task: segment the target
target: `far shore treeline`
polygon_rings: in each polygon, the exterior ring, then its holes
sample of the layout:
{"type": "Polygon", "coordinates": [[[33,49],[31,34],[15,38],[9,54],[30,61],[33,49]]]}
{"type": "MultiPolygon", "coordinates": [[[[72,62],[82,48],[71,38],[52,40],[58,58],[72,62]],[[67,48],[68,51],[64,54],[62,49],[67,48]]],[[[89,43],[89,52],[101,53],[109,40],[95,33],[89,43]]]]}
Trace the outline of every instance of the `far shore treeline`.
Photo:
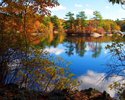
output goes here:
{"type": "MultiPolygon", "coordinates": [[[[75,14],[71,12],[69,12],[66,14],[64,19],[61,19],[59,18],[55,15],[51,16],[51,15],[46,16],[42,16],[38,14],[37,13],[32,16],[27,14],[26,21],[26,31],[28,34],[29,39],[32,40],[33,37],[34,39],[34,36],[39,35],[39,37],[45,35],[43,36],[48,36],[52,38],[53,37],[53,33],[56,34],[61,35],[59,34],[67,33],[67,35],[71,35],[73,34],[86,36],[90,36],[91,33],[97,33],[101,35],[105,35],[114,33],[117,31],[125,31],[125,20],[120,20],[118,19],[114,21],[115,20],[107,19],[103,19],[103,17],[99,11],[94,11],[93,14],[94,17],[90,19],[88,19],[84,11],[81,11],[80,13],[79,11],[77,15],[73,15],[75,14]]],[[[16,17],[8,14],[9,13],[0,12],[0,15],[3,20],[0,24],[2,31],[7,32],[13,31],[15,32],[19,32],[19,33],[23,32],[24,22],[22,22],[22,18],[21,14],[17,16],[16,17]],[[13,29],[15,30],[12,30],[13,29]]]]}

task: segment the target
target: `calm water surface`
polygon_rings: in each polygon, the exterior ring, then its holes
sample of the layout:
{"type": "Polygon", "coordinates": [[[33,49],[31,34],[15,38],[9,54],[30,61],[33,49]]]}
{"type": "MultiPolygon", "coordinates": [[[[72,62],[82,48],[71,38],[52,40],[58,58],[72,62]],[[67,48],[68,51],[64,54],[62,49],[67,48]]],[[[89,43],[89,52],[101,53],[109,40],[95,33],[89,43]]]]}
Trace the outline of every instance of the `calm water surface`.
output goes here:
{"type": "Polygon", "coordinates": [[[72,73],[74,73],[76,78],[87,73],[88,71],[92,71],[100,73],[105,72],[106,72],[106,65],[109,59],[108,52],[108,51],[105,47],[109,44],[111,44],[111,42],[101,42],[103,43],[95,42],[86,42],[79,44],[74,43],[70,42],[65,42],[60,44],[56,47],[50,46],[52,47],[46,47],[46,49],[44,50],[46,50],[52,54],[56,55],[57,56],[61,57],[66,60],[66,61],[71,62],[70,68],[72,73]]]}
{"type": "MultiPolygon", "coordinates": [[[[114,90],[110,90],[109,85],[115,81],[116,81],[122,78],[122,77],[119,76],[115,77],[105,78],[105,76],[109,70],[109,68],[107,65],[111,60],[111,56],[109,52],[105,47],[112,44],[111,37],[101,38],[86,38],[74,37],[70,37],[66,38],[63,42],[64,37],[58,36],[56,36],[56,37],[48,39],[44,38],[40,44],[39,43],[40,50],[41,48],[43,49],[46,51],[47,51],[52,55],[63,58],[66,61],[71,63],[69,67],[71,72],[76,75],[73,77],[79,80],[78,81],[80,82],[79,90],[89,88],[91,87],[96,89],[100,91],[107,91],[112,97],[116,96],[116,94],[114,90]]],[[[5,78],[6,83],[11,81],[14,82],[10,77],[12,77],[19,71],[15,71],[15,72],[10,73],[6,79],[5,78]]],[[[35,87],[37,86],[35,85],[34,85],[35,87]]],[[[33,89],[35,88],[33,87],[32,87],[33,89]]],[[[12,64],[14,63],[13,61],[12,64]]],[[[11,64],[10,66],[12,66],[11,64]]],[[[18,77],[17,78],[18,80],[18,77]]]]}
{"type": "Polygon", "coordinates": [[[74,38],[72,39],[67,39],[65,42],[61,43],[54,47],[55,46],[50,46],[45,49],[46,50],[52,54],[56,56],[62,57],[64,59],[69,62],[71,62],[70,68],[71,72],[75,74],[75,78],[77,78],[81,83],[80,88],[79,86],[80,91],[82,89],[91,88],[89,87],[95,88],[101,91],[107,91],[113,98],[115,95],[115,91],[109,89],[109,85],[113,82],[121,78],[122,77],[114,78],[110,78],[104,79],[105,75],[109,69],[108,69],[107,65],[110,61],[110,57],[111,57],[108,50],[105,48],[107,45],[111,45],[112,42],[110,41],[98,41],[98,39],[93,41],[90,40],[86,41],[81,38],[74,39],[74,38]]]}

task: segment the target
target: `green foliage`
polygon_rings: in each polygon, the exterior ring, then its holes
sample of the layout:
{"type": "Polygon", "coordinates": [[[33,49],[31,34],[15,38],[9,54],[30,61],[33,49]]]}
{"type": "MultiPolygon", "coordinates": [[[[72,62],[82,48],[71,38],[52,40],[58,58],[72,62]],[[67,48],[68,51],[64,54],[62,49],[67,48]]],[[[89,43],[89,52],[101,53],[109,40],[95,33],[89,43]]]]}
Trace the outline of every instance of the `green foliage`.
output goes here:
{"type": "Polygon", "coordinates": [[[56,15],[55,15],[51,17],[51,21],[54,25],[54,29],[59,29],[60,24],[59,19],[56,15]]]}
{"type": "Polygon", "coordinates": [[[50,17],[47,16],[46,18],[45,16],[42,22],[45,26],[48,26],[51,20],[50,17]]]}
{"type": "Polygon", "coordinates": [[[77,22],[78,24],[76,25],[81,25],[82,27],[87,25],[87,20],[86,22],[87,17],[88,16],[86,16],[84,11],[80,11],[82,12],[78,12],[80,13],[76,15],[76,19],[77,18],[76,20],[79,22],[77,22]]]}
{"type": "Polygon", "coordinates": [[[64,28],[69,29],[69,28],[72,29],[73,28],[74,18],[74,13],[68,12],[66,15],[66,19],[65,17],[66,21],[64,27],[64,28]]]}
{"type": "Polygon", "coordinates": [[[101,12],[95,11],[93,13],[94,17],[95,15],[94,19],[98,20],[102,20],[102,15],[99,13],[101,12]]]}
{"type": "Polygon", "coordinates": [[[70,73],[71,72],[67,69],[68,67],[68,63],[66,62],[61,58],[56,58],[51,56],[47,53],[44,51],[35,49],[31,51],[34,56],[33,58],[25,62],[25,61],[23,62],[24,64],[23,68],[18,72],[18,76],[21,77],[22,77],[19,82],[20,82],[20,85],[26,84],[26,88],[33,89],[31,88],[35,86],[35,91],[36,90],[40,90],[39,89],[46,92],[49,91],[51,91],[55,89],[59,89],[60,90],[68,88],[74,88],[77,83],[73,78],[74,75],[70,73]],[[26,71],[24,67],[24,66],[26,66],[26,71]],[[36,86],[34,85],[38,85],[36,86]],[[60,67],[61,66],[63,67],[60,67]]]}
{"type": "Polygon", "coordinates": [[[77,19],[80,18],[78,19],[83,19],[83,20],[87,19],[87,16],[86,16],[84,11],[80,11],[82,12],[78,12],[80,13],[76,15],[77,19]]]}
{"type": "Polygon", "coordinates": [[[123,1],[125,0],[110,0],[108,1],[114,3],[112,4],[118,3],[119,4],[123,4],[123,1]]]}
{"type": "Polygon", "coordinates": [[[72,21],[74,20],[74,16],[73,18],[74,14],[74,13],[69,12],[66,14],[66,18],[65,19],[72,21]]]}
{"type": "Polygon", "coordinates": [[[91,19],[87,20],[87,16],[86,16],[84,11],[82,11],[80,12],[76,15],[76,18],[72,17],[75,15],[73,13],[69,12],[66,14],[66,19],[63,25],[64,25],[64,29],[66,29],[67,36],[68,35],[73,35],[86,36],[90,36],[90,34],[96,32],[102,35],[105,35],[110,33],[113,34],[115,32],[120,30],[121,28],[124,29],[124,24],[122,24],[122,28],[121,26],[120,28],[121,24],[119,24],[112,20],[104,20],[101,14],[99,13],[101,12],[95,11],[93,13],[94,17],[90,20],[91,19]]]}
{"type": "Polygon", "coordinates": [[[118,93],[119,97],[120,100],[125,100],[125,83],[122,83],[118,81],[119,82],[115,82],[109,85],[109,88],[112,90],[113,89],[118,93]]]}

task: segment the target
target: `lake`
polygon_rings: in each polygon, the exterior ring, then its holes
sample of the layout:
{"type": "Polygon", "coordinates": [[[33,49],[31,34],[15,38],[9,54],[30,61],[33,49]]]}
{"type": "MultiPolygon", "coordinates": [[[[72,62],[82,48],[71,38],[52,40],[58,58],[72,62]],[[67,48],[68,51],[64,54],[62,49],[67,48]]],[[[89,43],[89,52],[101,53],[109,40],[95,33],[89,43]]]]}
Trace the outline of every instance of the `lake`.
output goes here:
{"type": "Polygon", "coordinates": [[[112,40],[107,37],[105,38],[88,38],[72,37],[68,37],[64,42],[60,43],[59,43],[55,46],[48,45],[50,46],[48,47],[47,45],[45,50],[52,54],[52,55],[61,57],[65,60],[71,63],[71,64],[69,67],[71,71],[71,72],[75,74],[75,76],[74,78],[78,79],[81,83],[81,85],[79,87],[80,91],[82,89],[91,88],[89,87],[95,88],[101,91],[106,91],[113,97],[116,95],[114,90],[110,90],[109,85],[113,82],[122,78],[119,76],[117,76],[117,78],[112,77],[108,78],[105,78],[106,75],[109,70],[109,67],[106,65],[110,62],[111,58],[109,51],[106,47],[107,45],[111,45],[112,44],[112,40]]]}
{"type": "Polygon", "coordinates": [[[45,50],[52,54],[53,54],[60,57],[64,58],[66,61],[71,62],[70,68],[72,73],[73,72],[76,76],[76,78],[82,75],[87,73],[88,70],[91,70],[97,72],[105,72],[105,67],[106,69],[105,65],[108,59],[108,52],[105,48],[107,44],[112,44],[109,42],[105,43],[91,42],[85,42],[80,44],[76,44],[71,42],[65,42],[60,44],[56,47],[47,47],[45,50]]]}
{"type": "MultiPolygon", "coordinates": [[[[106,49],[107,45],[111,45],[112,43],[117,42],[117,44],[121,43],[124,44],[125,39],[123,38],[119,38],[115,36],[111,37],[102,37],[98,38],[84,37],[69,37],[63,38],[65,37],[61,35],[61,36],[58,35],[54,37],[49,37],[41,39],[41,41],[36,47],[36,48],[41,49],[48,52],[54,57],[59,57],[63,58],[66,62],[70,62],[70,66],[69,66],[71,74],[72,73],[76,75],[72,78],[78,79],[79,83],[80,81],[80,85],[78,88],[79,90],[91,88],[91,87],[103,92],[104,91],[106,91],[113,97],[117,96],[115,90],[110,90],[109,85],[114,82],[120,80],[124,78],[116,74],[117,70],[118,71],[125,67],[120,66],[120,68],[118,68],[118,70],[113,66],[114,69],[113,70],[112,67],[106,65],[111,63],[114,64],[114,62],[119,65],[116,54],[113,58],[110,51],[109,53],[109,49],[106,49]],[[118,77],[106,77],[111,70],[111,74],[114,73],[112,74],[118,77]]],[[[5,82],[6,84],[14,82],[16,83],[17,81],[21,79],[20,72],[21,71],[21,75],[26,73],[27,70],[28,73],[28,69],[21,70],[20,68],[22,66],[20,65],[15,65],[15,63],[19,64],[21,62],[17,59],[20,59],[20,56],[25,58],[25,54],[23,53],[17,52],[12,56],[16,57],[17,60],[11,61],[13,62],[8,65],[13,68],[11,69],[15,69],[17,70],[10,72],[7,76],[5,80],[5,82]],[[17,66],[21,66],[19,68],[16,69],[16,68],[17,66]],[[16,74],[19,73],[19,75],[16,74]]],[[[32,87],[32,81],[30,89],[39,90],[39,87],[41,91],[41,89],[39,85],[34,83],[32,87]]],[[[37,65],[35,69],[34,67],[30,77],[33,75],[40,75],[41,72],[36,74],[35,71],[36,70],[40,71],[39,69],[39,65],[37,69],[37,65]]],[[[31,78],[31,80],[36,80],[37,78],[35,77],[31,78]]],[[[123,69],[123,72],[121,74],[125,75],[125,71],[123,69]]],[[[42,80],[38,78],[38,81],[40,81],[42,80]]],[[[62,65],[61,67],[66,67],[62,65]]],[[[28,67],[32,69],[32,68],[30,66],[28,67]]],[[[116,44],[116,48],[118,47],[116,44]]],[[[33,54],[32,57],[30,54],[31,58],[32,58],[33,54]]],[[[56,58],[55,61],[56,59],[58,63],[58,61],[56,58]]],[[[52,58],[48,59],[51,60],[51,59],[52,58]]],[[[115,49],[115,44],[114,47],[115,49]]]]}

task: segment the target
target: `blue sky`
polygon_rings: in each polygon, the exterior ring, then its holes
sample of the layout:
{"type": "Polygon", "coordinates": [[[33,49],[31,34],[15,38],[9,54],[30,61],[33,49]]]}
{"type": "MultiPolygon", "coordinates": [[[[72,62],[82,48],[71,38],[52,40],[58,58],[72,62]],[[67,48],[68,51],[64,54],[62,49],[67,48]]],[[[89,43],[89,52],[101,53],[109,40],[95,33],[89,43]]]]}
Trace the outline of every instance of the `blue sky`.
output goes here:
{"type": "Polygon", "coordinates": [[[92,13],[93,15],[93,11],[95,11],[95,10],[100,12],[104,19],[112,19],[114,20],[118,18],[120,19],[125,18],[125,10],[124,10],[120,7],[122,6],[117,4],[113,5],[111,4],[113,3],[109,3],[108,0],[58,0],[60,4],[60,6],[56,7],[51,9],[52,13],[52,15],[56,15],[60,18],[65,18],[65,14],[70,11],[74,13],[75,14],[76,14],[81,11],[85,11],[85,12],[88,17],[88,18],[92,18],[93,17],[92,13]]]}

